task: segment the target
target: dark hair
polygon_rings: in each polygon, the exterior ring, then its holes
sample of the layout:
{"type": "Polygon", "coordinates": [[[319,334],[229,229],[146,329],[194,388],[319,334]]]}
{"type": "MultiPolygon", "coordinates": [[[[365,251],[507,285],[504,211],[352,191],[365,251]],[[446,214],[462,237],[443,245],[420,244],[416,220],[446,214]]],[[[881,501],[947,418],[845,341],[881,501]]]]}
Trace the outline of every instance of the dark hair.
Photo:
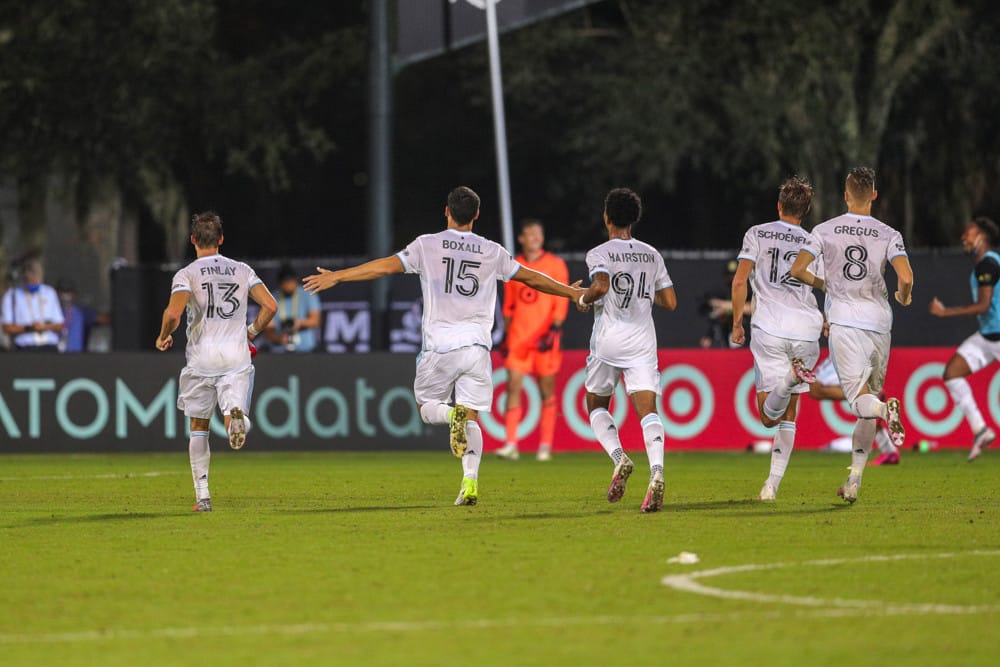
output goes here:
{"type": "Polygon", "coordinates": [[[617,227],[628,227],[638,222],[642,213],[641,199],[635,192],[627,188],[617,188],[611,190],[605,199],[604,210],[610,222],[617,227]]]}
{"type": "Polygon", "coordinates": [[[992,248],[1000,239],[1000,229],[994,221],[984,216],[978,216],[969,222],[974,225],[983,233],[987,236],[988,243],[992,248]]]}
{"type": "Polygon", "coordinates": [[[298,274],[296,273],[291,265],[286,263],[280,266],[278,273],[278,282],[280,283],[290,279],[298,280],[298,274]]]}
{"type": "Polygon", "coordinates": [[[451,191],[448,195],[447,200],[447,206],[453,219],[460,225],[464,226],[472,222],[475,218],[480,206],[480,198],[471,188],[464,186],[460,186],[451,191]]]}
{"type": "Polygon", "coordinates": [[[214,211],[205,211],[207,212],[197,213],[192,217],[191,234],[194,239],[195,245],[200,248],[209,248],[218,246],[223,236],[223,226],[221,218],[214,211]]]}
{"type": "Polygon", "coordinates": [[[519,233],[522,232],[529,227],[536,226],[540,227],[544,232],[544,226],[541,220],[534,218],[526,218],[521,221],[519,228],[519,233]]]}
{"type": "Polygon", "coordinates": [[[779,190],[779,200],[784,214],[799,219],[803,218],[810,209],[813,192],[813,188],[807,180],[798,176],[792,176],[782,183],[779,190]]]}
{"type": "Polygon", "coordinates": [[[846,179],[846,188],[853,198],[859,200],[871,200],[875,184],[875,172],[871,167],[859,166],[851,169],[846,179]]]}

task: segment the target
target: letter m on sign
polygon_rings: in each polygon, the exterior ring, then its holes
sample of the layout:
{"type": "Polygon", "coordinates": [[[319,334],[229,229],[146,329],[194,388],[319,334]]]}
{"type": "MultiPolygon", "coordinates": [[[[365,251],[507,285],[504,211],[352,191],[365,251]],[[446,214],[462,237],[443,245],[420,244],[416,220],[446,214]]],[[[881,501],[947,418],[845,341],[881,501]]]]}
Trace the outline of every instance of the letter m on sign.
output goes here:
{"type": "Polygon", "coordinates": [[[342,302],[338,303],[324,304],[326,312],[324,338],[328,352],[368,352],[370,348],[370,338],[371,332],[369,311],[367,302],[342,302]]]}

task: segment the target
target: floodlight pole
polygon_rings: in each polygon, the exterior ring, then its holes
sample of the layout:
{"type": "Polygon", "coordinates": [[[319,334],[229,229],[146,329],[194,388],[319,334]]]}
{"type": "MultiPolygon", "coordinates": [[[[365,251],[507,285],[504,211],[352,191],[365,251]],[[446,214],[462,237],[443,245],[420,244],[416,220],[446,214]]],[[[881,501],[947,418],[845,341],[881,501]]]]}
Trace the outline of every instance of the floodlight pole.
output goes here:
{"type": "Polygon", "coordinates": [[[504,247],[510,252],[514,253],[514,239],[511,206],[511,200],[503,94],[499,45],[499,34],[496,13],[496,0],[486,0],[486,8],[487,30],[495,139],[498,185],[500,205],[502,238],[504,247]]]}
{"type": "MultiPolygon", "coordinates": [[[[389,0],[372,0],[370,20],[369,89],[369,222],[366,251],[370,258],[380,258],[390,255],[392,239],[391,135],[392,129],[392,74],[389,38],[389,0]]],[[[370,327],[370,350],[375,351],[388,350],[388,300],[390,281],[382,279],[371,282],[370,327]]]]}

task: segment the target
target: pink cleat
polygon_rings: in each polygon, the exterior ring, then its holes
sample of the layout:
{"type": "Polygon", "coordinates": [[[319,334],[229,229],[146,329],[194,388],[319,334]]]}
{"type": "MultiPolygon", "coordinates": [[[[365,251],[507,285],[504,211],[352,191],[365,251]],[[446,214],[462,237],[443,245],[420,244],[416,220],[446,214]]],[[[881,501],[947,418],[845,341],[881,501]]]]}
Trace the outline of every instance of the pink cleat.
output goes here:
{"type": "Polygon", "coordinates": [[[607,493],[608,502],[613,503],[618,502],[623,496],[625,492],[627,480],[632,473],[634,468],[634,464],[628,456],[623,453],[622,458],[615,468],[613,475],[612,481],[607,493]]]}
{"type": "Polygon", "coordinates": [[[905,431],[901,419],[901,406],[900,401],[896,398],[889,398],[886,403],[887,407],[887,413],[886,424],[889,431],[891,441],[897,448],[903,445],[905,437],[905,431]]]}
{"type": "Polygon", "coordinates": [[[792,361],[792,369],[794,374],[800,381],[809,384],[816,382],[816,377],[814,371],[806,367],[804,360],[800,358],[794,358],[792,361]]]}
{"type": "Polygon", "coordinates": [[[874,460],[868,463],[869,466],[894,465],[899,464],[901,460],[898,452],[892,452],[890,453],[882,453],[874,460]]]}
{"type": "Polygon", "coordinates": [[[653,476],[648,487],[647,492],[641,507],[643,513],[657,512],[662,508],[665,488],[664,480],[662,474],[658,472],[653,476]]]}

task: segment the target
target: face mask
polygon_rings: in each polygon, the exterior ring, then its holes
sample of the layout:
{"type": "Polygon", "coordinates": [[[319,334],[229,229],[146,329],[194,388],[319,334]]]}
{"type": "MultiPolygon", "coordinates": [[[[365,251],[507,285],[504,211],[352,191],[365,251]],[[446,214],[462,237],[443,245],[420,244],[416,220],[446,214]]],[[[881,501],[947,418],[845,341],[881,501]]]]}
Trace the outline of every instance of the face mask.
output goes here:
{"type": "Polygon", "coordinates": [[[33,294],[38,292],[40,290],[41,284],[27,284],[26,288],[28,292],[33,294]]]}

